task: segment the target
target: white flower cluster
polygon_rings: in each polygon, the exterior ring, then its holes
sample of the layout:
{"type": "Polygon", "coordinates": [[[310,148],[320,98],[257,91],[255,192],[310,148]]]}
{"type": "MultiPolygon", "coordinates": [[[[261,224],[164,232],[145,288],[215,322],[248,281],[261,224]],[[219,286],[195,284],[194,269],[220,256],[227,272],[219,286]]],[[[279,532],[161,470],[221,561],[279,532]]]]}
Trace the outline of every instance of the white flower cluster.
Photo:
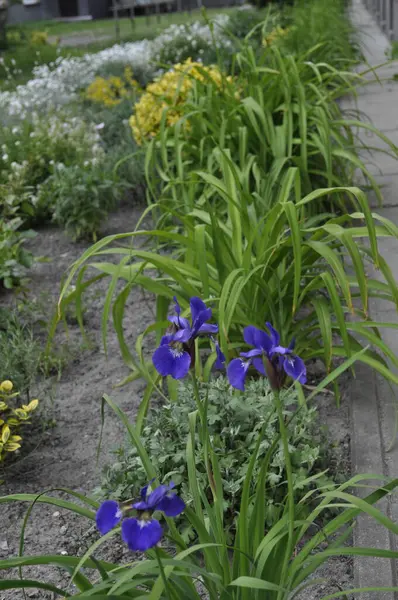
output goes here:
{"type": "Polygon", "coordinates": [[[220,48],[233,50],[233,45],[232,41],[223,31],[228,24],[229,18],[227,15],[218,15],[213,21],[213,32],[207,24],[202,24],[197,21],[189,25],[172,25],[156,38],[152,41],[152,51],[154,60],[164,62],[179,62],[186,57],[187,50],[192,53],[197,52],[198,56],[191,56],[194,60],[198,59],[203,52],[205,47],[220,48]]]}
{"type": "Polygon", "coordinates": [[[80,89],[88,86],[95,77],[98,71],[105,66],[114,63],[130,64],[133,69],[149,69],[149,64],[151,57],[151,42],[146,40],[138,42],[117,45],[94,54],[87,54],[82,57],[63,58],[59,57],[52,63],[35,67],[33,71],[33,78],[24,85],[18,86],[15,91],[5,91],[0,94],[0,115],[6,114],[10,117],[26,118],[32,111],[44,111],[61,106],[75,100],[80,89]]]}
{"type": "MultiPolygon", "coordinates": [[[[213,37],[208,26],[196,22],[189,26],[173,25],[168,28],[157,38],[152,41],[145,40],[113,46],[94,54],[87,54],[82,57],[63,58],[59,57],[52,63],[35,67],[33,71],[33,78],[24,85],[19,85],[15,91],[5,91],[0,93],[0,115],[6,120],[11,118],[24,119],[34,111],[44,112],[69,103],[77,98],[79,91],[89,85],[93,80],[98,72],[106,66],[115,63],[130,65],[133,71],[144,71],[151,76],[154,72],[160,51],[165,44],[169,44],[182,36],[192,43],[196,40],[202,40],[202,43],[213,44],[213,37]]],[[[217,45],[227,47],[231,42],[222,32],[222,28],[227,24],[229,17],[225,15],[220,15],[214,21],[214,37],[217,45]]]]}

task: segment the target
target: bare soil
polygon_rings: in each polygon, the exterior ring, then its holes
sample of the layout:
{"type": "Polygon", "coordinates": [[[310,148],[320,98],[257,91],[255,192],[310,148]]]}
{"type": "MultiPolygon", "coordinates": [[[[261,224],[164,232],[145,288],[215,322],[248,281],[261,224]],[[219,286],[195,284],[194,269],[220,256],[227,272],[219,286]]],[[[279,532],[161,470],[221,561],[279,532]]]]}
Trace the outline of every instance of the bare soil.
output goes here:
{"type": "MultiPolygon", "coordinates": [[[[91,341],[90,347],[81,348],[78,354],[63,370],[60,380],[56,383],[53,408],[54,427],[45,432],[36,448],[6,470],[0,478],[6,479],[0,487],[0,495],[27,493],[38,493],[55,488],[68,488],[88,495],[99,482],[101,467],[112,460],[112,451],[124,441],[125,431],[115,415],[107,411],[100,458],[97,464],[97,449],[101,425],[100,408],[103,393],[109,394],[130,419],[134,418],[144,387],[140,381],[116,388],[129,372],[122,360],[116,336],[110,324],[107,356],[103,351],[101,339],[101,313],[108,280],[102,280],[98,285],[95,294],[91,294],[85,310],[85,327],[91,341]]],[[[25,554],[58,554],[81,555],[97,537],[93,524],[86,519],[45,504],[35,504],[27,524],[25,534],[25,554]]],[[[38,262],[33,269],[29,286],[31,299],[38,298],[45,292],[48,296],[48,311],[52,313],[58,297],[62,275],[90,244],[80,242],[75,244],[58,229],[49,228],[39,231],[31,246],[36,255],[50,257],[50,262],[38,262]]],[[[337,411],[333,396],[321,395],[317,401],[320,413],[320,420],[328,429],[328,437],[333,449],[334,461],[341,472],[350,473],[350,421],[347,394],[343,393],[342,407],[337,411]]],[[[0,559],[18,555],[19,537],[23,520],[28,504],[19,501],[0,505],[0,559]]],[[[126,310],[124,324],[126,338],[133,349],[137,335],[154,320],[153,301],[137,290],[131,293],[126,310]]],[[[352,563],[346,559],[334,559],[318,574],[328,581],[306,592],[306,600],[317,600],[327,594],[349,586],[352,580],[352,563]]],[[[124,207],[109,218],[104,234],[133,230],[143,208],[124,207]]],[[[46,580],[61,587],[67,585],[68,577],[57,568],[32,566],[23,568],[24,578],[46,580]]],[[[116,541],[101,549],[99,557],[116,562],[132,558],[122,543],[116,541]]],[[[77,323],[70,323],[67,340],[71,347],[78,347],[83,340],[77,323]]],[[[1,591],[0,600],[18,600],[23,597],[22,591],[1,591]]],[[[26,591],[29,598],[53,598],[50,592],[32,589],[26,591]]],[[[39,382],[36,392],[44,403],[47,387],[39,382]]],[[[58,339],[65,341],[65,332],[61,328],[58,339]]],[[[18,578],[18,573],[9,571],[8,578],[18,578]]],[[[10,302],[10,298],[4,297],[4,303],[10,302]]],[[[53,492],[66,498],[66,494],[53,492]]]]}

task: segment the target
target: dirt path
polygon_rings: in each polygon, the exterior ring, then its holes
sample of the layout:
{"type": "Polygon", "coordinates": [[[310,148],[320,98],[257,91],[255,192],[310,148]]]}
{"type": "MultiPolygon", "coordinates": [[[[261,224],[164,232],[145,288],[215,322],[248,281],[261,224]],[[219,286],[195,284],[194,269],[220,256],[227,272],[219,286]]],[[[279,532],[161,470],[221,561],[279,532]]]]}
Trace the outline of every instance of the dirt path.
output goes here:
{"type": "MultiPolygon", "coordinates": [[[[34,493],[57,487],[66,487],[88,494],[98,483],[101,466],[111,460],[111,450],[119,446],[124,439],[124,430],[114,415],[107,413],[100,464],[96,465],[96,455],[100,429],[100,402],[104,391],[111,396],[130,418],[134,417],[144,385],[141,381],[121,388],[113,388],[129,373],[120,356],[116,335],[110,326],[108,357],[104,354],[101,344],[100,320],[104,294],[108,283],[104,279],[97,287],[96,293],[91,296],[85,315],[86,328],[94,344],[90,349],[83,350],[64,370],[55,391],[54,419],[57,425],[45,433],[41,444],[20,462],[6,471],[4,484],[0,486],[0,495],[19,493],[34,493]]],[[[36,505],[26,530],[26,554],[75,553],[90,541],[88,521],[44,505],[36,505]]],[[[52,261],[35,264],[29,286],[31,299],[39,296],[48,291],[50,303],[56,304],[62,275],[75,259],[79,257],[88,245],[72,242],[58,229],[51,228],[40,231],[33,244],[33,250],[36,255],[50,257],[52,261]]],[[[18,554],[19,536],[23,515],[27,508],[25,503],[0,505],[1,522],[0,533],[0,559],[18,554]]],[[[133,345],[137,336],[154,319],[148,302],[138,291],[131,294],[126,311],[125,324],[126,337],[133,345]]],[[[143,209],[124,208],[110,217],[105,234],[132,230],[143,209]]],[[[72,346],[81,343],[81,335],[77,324],[69,327],[69,340],[72,346]]],[[[22,596],[22,592],[0,592],[0,599],[16,599],[22,596]]],[[[52,597],[43,591],[31,591],[27,596],[38,598],[52,597]]],[[[33,578],[39,574],[36,567],[24,569],[25,576],[33,578]]],[[[66,578],[57,576],[53,582],[62,583],[66,578]]],[[[119,552],[114,546],[112,553],[115,559],[119,552]]]]}

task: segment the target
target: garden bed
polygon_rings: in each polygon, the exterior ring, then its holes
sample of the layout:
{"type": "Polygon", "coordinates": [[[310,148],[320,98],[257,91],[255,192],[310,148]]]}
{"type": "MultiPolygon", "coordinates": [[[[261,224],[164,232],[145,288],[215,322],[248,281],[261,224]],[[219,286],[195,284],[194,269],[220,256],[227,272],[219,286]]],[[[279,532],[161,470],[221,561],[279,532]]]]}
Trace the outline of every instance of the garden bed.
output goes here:
{"type": "MultiPolygon", "coordinates": [[[[124,442],[125,432],[119,421],[110,412],[106,415],[101,454],[97,465],[97,449],[101,427],[100,406],[102,394],[108,393],[132,420],[139,406],[145,385],[139,381],[123,387],[115,387],[125,378],[127,371],[121,360],[116,335],[110,330],[107,357],[101,346],[100,314],[106,285],[100,283],[85,305],[85,328],[92,348],[81,348],[74,359],[63,368],[59,382],[54,382],[52,397],[46,396],[46,387],[39,383],[32,392],[45,406],[44,410],[54,421],[54,426],[43,432],[39,429],[34,436],[37,447],[28,447],[0,476],[4,481],[0,489],[2,495],[32,493],[63,487],[89,495],[98,484],[102,467],[114,460],[112,453],[124,442]]],[[[86,520],[54,506],[36,505],[29,518],[25,534],[25,554],[56,554],[81,555],[98,536],[94,528],[86,520]]],[[[50,257],[50,262],[37,263],[31,272],[30,289],[31,300],[45,295],[48,303],[56,302],[62,275],[86,248],[86,244],[72,242],[58,229],[50,227],[39,231],[36,239],[29,243],[35,255],[50,257]]],[[[331,444],[330,469],[345,479],[350,473],[350,444],[349,377],[342,384],[342,406],[337,411],[333,394],[319,394],[314,402],[319,411],[319,422],[331,444]]],[[[27,508],[26,503],[13,503],[2,506],[2,521],[7,524],[0,537],[0,559],[18,554],[21,527],[27,508]]],[[[305,593],[307,599],[316,600],[336,590],[334,582],[349,588],[353,582],[352,560],[342,557],[330,560],[318,575],[330,582],[305,593]]],[[[130,297],[125,320],[126,338],[132,344],[145,327],[153,322],[154,299],[138,293],[130,297]]],[[[143,208],[138,206],[134,209],[126,207],[111,215],[104,234],[133,230],[143,208]]],[[[68,576],[52,567],[32,567],[24,567],[24,577],[49,581],[61,586],[68,584],[68,576]]],[[[126,562],[132,559],[129,551],[121,541],[113,541],[101,549],[98,557],[115,562],[126,562]]],[[[68,323],[67,341],[71,348],[81,347],[81,333],[77,324],[68,323]]],[[[22,591],[0,592],[0,598],[7,600],[22,598],[22,591]]],[[[28,591],[29,598],[51,598],[51,593],[43,591],[28,591]]],[[[323,369],[315,364],[310,376],[310,383],[315,384],[323,369]]],[[[55,343],[65,343],[65,334],[60,326],[55,343]]],[[[3,298],[3,305],[12,300],[11,295],[3,298]]],[[[65,494],[54,492],[55,496],[67,498],[65,494]]],[[[15,573],[10,571],[7,577],[14,577],[15,573]]]]}
{"type": "MultiPolygon", "coordinates": [[[[6,577],[0,587],[7,600],[19,597],[15,557],[22,548],[19,537],[26,501],[34,502],[24,532],[23,555],[35,557],[22,569],[30,597],[104,595],[161,599],[286,600],[289,596],[318,600],[353,586],[352,557],[363,551],[351,546],[351,526],[364,512],[380,521],[387,532],[397,527],[372,506],[395,489],[397,480],[375,489],[363,503],[354,495],[365,478],[351,469],[351,373],[359,360],[390,382],[398,383],[398,378],[385,362],[398,360],[377,330],[390,324],[372,322],[368,307],[375,297],[396,306],[398,290],[388,265],[379,254],[378,238],[398,238],[398,231],[389,220],[370,212],[364,191],[354,186],[358,172],[380,200],[380,188],[363,160],[358,130],[372,131],[394,157],[398,149],[384,135],[336,102],[364,80],[350,68],[357,55],[343,2],[317,0],[310,6],[298,3],[283,12],[272,6],[264,17],[251,9],[220,16],[215,21],[172,27],[153,40],[143,40],[37,68],[28,84],[0,93],[2,112],[0,167],[0,282],[19,293],[3,291],[0,336],[5,357],[0,374],[0,450],[14,455],[5,468],[0,503],[9,527],[0,541],[0,568],[6,577]],[[321,575],[325,580],[309,589],[302,587],[321,575]],[[39,355],[29,363],[28,341],[39,355]],[[380,278],[368,277],[369,265],[380,271],[380,278]],[[88,567],[99,572],[86,578],[88,567]],[[144,561],[125,569],[126,562],[144,561]]],[[[365,552],[381,556],[377,548],[365,552]]]]}

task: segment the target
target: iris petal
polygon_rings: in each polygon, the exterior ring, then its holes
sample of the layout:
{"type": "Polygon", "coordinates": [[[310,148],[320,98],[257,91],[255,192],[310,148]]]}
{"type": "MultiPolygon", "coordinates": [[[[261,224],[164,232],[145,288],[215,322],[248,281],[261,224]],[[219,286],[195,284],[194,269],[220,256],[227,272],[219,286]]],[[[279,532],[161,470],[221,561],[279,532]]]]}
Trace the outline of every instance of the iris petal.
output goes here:
{"type": "Polygon", "coordinates": [[[303,360],[297,356],[292,355],[285,358],[283,363],[283,367],[285,371],[292,379],[301,381],[299,383],[306,383],[306,368],[303,360]]]}
{"type": "Polygon", "coordinates": [[[198,297],[192,297],[190,300],[190,306],[192,318],[192,323],[194,323],[200,313],[204,311],[208,310],[204,302],[198,297]]]}
{"type": "Polygon", "coordinates": [[[122,524],[122,539],[128,546],[131,551],[145,551],[157,545],[162,536],[163,532],[161,525],[156,519],[146,520],[141,520],[133,518],[129,518],[124,520],[122,524]]]}
{"type": "Polygon", "coordinates": [[[167,493],[163,498],[158,504],[156,509],[163,512],[168,517],[175,517],[181,513],[185,508],[185,504],[183,500],[178,496],[174,493],[167,493]]]}
{"type": "Polygon", "coordinates": [[[189,320],[183,317],[177,316],[168,316],[168,321],[172,323],[177,327],[181,329],[190,329],[190,325],[189,320]]]}
{"type": "Polygon", "coordinates": [[[205,323],[199,327],[198,333],[201,334],[217,334],[218,332],[218,326],[215,324],[211,324],[205,323]]]}
{"type": "Polygon", "coordinates": [[[187,352],[175,349],[167,345],[160,345],[154,353],[152,359],[154,365],[158,372],[163,376],[171,375],[175,379],[180,379],[186,376],[189,370],[191,362],[191,357],[187,352]]]}
{"type": "Polygon", "coordinates": [[[273,344],[271,339],[269,335],[265,332],[253,326],[245,327],[243,334],[244,334],[244,339],[246,343],[253,346],[258,349],[260,348],[266,351],[266,352],[270,352],[273,344]]]}
{"type": "Polygon", "coordinates": [[[267,352],[269,354],[271,351],[273,346],[273,342],[269,335],[265,332],[261,330],[258,329],[255,335],[255,345],[257,348],[261,348],[267,352]]]}
{"type": "Polygon", "coordinates": [[[278,332],[276,330],[271,324],[270,322],[266,322],[266,325],[270,332],[270,334],[273,346],[278,346],[280,342],[280,336],[278,332]]]}
{"type": "Polygon", "coordinates": [[[214,364],[215,369],[219,370],[223,370],[225,367],[225,356],[223,352],[222,352],[218,343],[216,341],[215,345],[216,353],[217,358],[214,364]]]}
{"type": "Polygon", "coordinates": [[[253,326],[248,326],[244,328],[243,334],[244,340],[248,345],[255,346],[257,345],[255,337],[257,332],[261,330],[253,326]]]}
{"type": "Polygon", "coordinates": [[[122,515],[119,505],[116,501],[111,500],[107,500],[102,503],[97,511],[96,516],[96,521],[97,527],[101,534],[104,535],[110,531],[120,522],[122,515]]]}
{"type": "Polygon", "coordinates": [[[174,308],[177,315],[179,316],[181,312],[181,308],[178,301],[176,296],[173,296],[173,299],[175,303],[175,307],[174,308]]]}
{"type": "Polygon", "coordinates": [[[154,489],[148,497],[147,500],[148,507],[152,510],[157,510],[157,506],[159,503],[169,491],[169,487],[165,485],[160,485],[154,489]]]}
{"type": "Polygon", "coordinates": [[[145,511],[150,509],[146,500],[142,500],[138,502],[137,502],[132,505],[132,508],[139,511],[145,511]]]}
{"type": "Polygon", "coordinates": [[[276,354],[284,355],[288,354],[292,354],[291,353],[290,349],[282,346],[275,346],[272,348],[271,355],[276,354]]]}
{"type": "Polygon", "coordinates": [[[192,333],[190,327],[188,328],[184,328],[177,331],[173,336],[173,341],[184,343],[188,342],[191,337],[192,337],[192,333]]]}
{"type": "Polygon", "coordinates": [[[239,358],[231,360],[228,366],[227,373],[230,384],[235,388],[244,391],[244,383],[247,372],[250,365],[250,361],[246,362],[239,358]]]}
{"type": "Polygon", "coordinates": [[[247,352],[241,352],[240,355],[246,358],[251,358],[257,356],[259,356],[263,354],[263,350],[261,349],[256,348],[247,352]]]}
{"type": "Polygon", "coordinates": [[[257,357],[253,359],[253,365],[256,369],[261,374],[264,376],[268,376],[267,375],[264,365],[263,359],[259,357],[257,357]]]}
{"type": "Polygon", "coordinates": [[[212,314],[212,310],[210,308],[200,312],[193,321],[192,326],[192,337],[196,337],[206,322],[207,321],[211,318],[212,314]]]}

